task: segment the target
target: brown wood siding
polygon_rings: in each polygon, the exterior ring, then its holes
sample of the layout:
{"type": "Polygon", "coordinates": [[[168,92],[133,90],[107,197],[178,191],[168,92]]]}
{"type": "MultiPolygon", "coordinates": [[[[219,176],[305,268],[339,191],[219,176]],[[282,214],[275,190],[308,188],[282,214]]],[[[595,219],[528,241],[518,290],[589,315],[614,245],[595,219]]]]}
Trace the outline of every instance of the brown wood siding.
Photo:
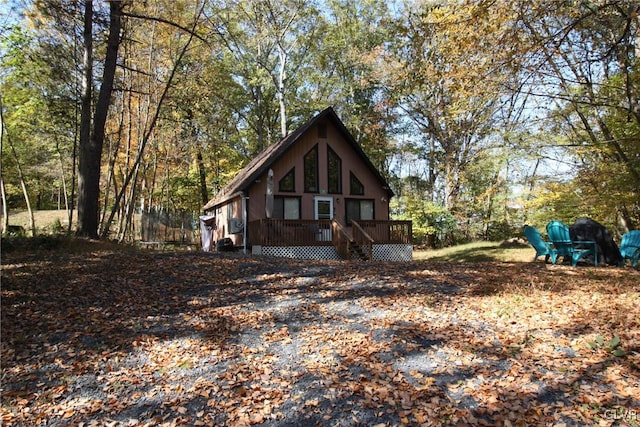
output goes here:
{"type": "Polygon", "coordinates": [[[238,196],[230,200],[226,203],[220,206],[215,209],[216,221],[216,228],[214,234],[214,240],[217,241],[224,238],[231,238],[234,243],[234,245],[239,246],[243,245],[243,233],[232,233],[229,229],[229,223],[232,218],[236,218],[241,223],[243,219],[242,214],[242,198],[238,196]],[[230,212],[232,216],[228,216],[230,212]]]}
{"type": "MultiPolygon", "coordinates": [[[[328,137],[327,141],[336,154],[342,159],[342,194],[334,196],[340,201],[335,205],[336,217],[345,225],[346,206],[344,200],[345,198],[366,199],[374,199],[374,212],[376,220],[389,220],[388,195],[387,190],[383,188],[383,185],[352,148],[340,135],[335,126],[331,125],[328,128],[328,137]],[[364,195],[350,195],[350,172],[354,173],[364,186],[364,195]]],[[[326,155],[326,148],[322,148],[325,164],[320,168],[324,168],[325,179],[324,183],[326,188],[326,155]]]]}
{"type": "MultiPolygon", "coordinates": [[[[314,219],[314,197],[319,196],[334,197],[334,215],[338,221],[345,225],[345,214],[346,216],[345,198],[374,199],[374,212],[376,220],[389,220],[388,195],[382,184],[342,136],[336,127],[330,122],[326,122],[327,138],[319,138],[316,125],[305,134],[275,163],[270,166],[274,173],[274,195],[281,196],[301,197],[301,220],[314,219]],[[319,193],[304,193],[304,170],[303,159],[305,154],[318,144],[319,170],[319,193]],[[342,177],[342,192],[337,194],[328,194],[327,151],[327,143],[341,159],[342,177]],[[295,166],[295,192],[279,192],[279,181],[295,166]],[[365,187],[365,195],[354,196],[349,194],[349,182],[350,172],[354,173],[365,187]]],[[[266,172],[250,186],[248,193],[250,199],[248,217],[248,223],[265,217],[265,202],[267,174],[266,172]]]]}

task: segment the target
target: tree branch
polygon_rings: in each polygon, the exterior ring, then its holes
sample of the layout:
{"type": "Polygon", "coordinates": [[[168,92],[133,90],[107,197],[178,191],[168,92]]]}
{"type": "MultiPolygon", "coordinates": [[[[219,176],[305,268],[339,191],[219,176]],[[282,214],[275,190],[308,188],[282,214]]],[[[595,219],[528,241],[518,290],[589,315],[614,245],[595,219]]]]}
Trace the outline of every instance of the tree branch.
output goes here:
{"type": "Polygon", "coordinates": [[[122,15],[123,16],[130,18],[140,19],[153,21],[166,24],[175,27],[206,43],[209,43],[206,39],[195,32],[195,28],[190,29],[183,26],[174,22],[158,17],[146,16],[128,12],[123,12],[122,15]]]}

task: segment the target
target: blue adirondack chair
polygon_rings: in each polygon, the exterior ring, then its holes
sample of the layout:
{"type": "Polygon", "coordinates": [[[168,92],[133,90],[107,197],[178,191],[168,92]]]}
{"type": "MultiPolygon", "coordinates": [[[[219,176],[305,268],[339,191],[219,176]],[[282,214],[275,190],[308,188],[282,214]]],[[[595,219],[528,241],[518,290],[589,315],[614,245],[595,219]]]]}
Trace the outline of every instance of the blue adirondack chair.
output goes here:
{"type": "Polygon", "coordinates": [[[598,267],[598,254],[597,243],[594,241],[572,241],[570,235],[569,227],[561,221],[552,221],[547,224],[546,228],[548,237],[557,252],[557,258],[570,259],[572,266],[576,266],[578,260],[592,254],[594,261],[594,265],[598,267]]]}
{"type": "Polygon", "coordinates": [[[557,256],[557,251],[553,248],[551,246],[549,242],[544,241],[539,231],[535,228],[531,226],[525,225],[524,228],[524,233],[527,239],[532,246],[536,251],[533,262],[537,262],[538,257],[545,255],[545,264],[551,258],[553,264],[557,263],[556,262],[557,256]]]}
{"type": "Polygon", "coordinates": [[[625,259],[630,259],[634,268],[638,267],[638,263],[640,258],[640,230],[633,230],[624,234],[621,241],[620,250],[621,254],[623,258],[622,265],[624,265],[625,259]]]}

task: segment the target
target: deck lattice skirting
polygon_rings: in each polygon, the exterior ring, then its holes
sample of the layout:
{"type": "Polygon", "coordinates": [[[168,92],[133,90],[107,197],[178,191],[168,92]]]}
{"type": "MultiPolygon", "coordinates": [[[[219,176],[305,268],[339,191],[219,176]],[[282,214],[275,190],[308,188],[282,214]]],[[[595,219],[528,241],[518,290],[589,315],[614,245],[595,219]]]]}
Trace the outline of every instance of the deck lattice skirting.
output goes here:
{"type": "Polygon", "coordinates": [[[412,250],[413,248],[411,244],[373,244],[373,260],[398,261],[412,261],[412,250]]]}
{"type": "MultiPolygon", "coordinates": [[[[331,246],[271,246],[253,245],[251,254],[259,256],[269,256],[289,258],[324,260],[339,260],[341,259],[335,247],[331,246]]],[[[412,261],[412,245],[406,244],[373,244],[373,260],[386,261],[412,261]]]]}

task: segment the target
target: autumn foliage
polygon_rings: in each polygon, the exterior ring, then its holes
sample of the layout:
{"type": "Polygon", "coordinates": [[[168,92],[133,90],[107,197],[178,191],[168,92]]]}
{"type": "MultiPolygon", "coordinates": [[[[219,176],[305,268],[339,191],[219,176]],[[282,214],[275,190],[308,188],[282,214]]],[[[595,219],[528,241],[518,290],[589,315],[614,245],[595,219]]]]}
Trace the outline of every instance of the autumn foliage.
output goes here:
{"type": "Polygon", "coordinates": [[[2,425],[267,425],[638,425],[640,408],[640,272],[627,267],[573,267],[526,263],[448,263],[442,262],[370,263],[302,261],[184,252],[127,251],[95,244],[87,250],[27,250],[2,253],[2,425]]]}

